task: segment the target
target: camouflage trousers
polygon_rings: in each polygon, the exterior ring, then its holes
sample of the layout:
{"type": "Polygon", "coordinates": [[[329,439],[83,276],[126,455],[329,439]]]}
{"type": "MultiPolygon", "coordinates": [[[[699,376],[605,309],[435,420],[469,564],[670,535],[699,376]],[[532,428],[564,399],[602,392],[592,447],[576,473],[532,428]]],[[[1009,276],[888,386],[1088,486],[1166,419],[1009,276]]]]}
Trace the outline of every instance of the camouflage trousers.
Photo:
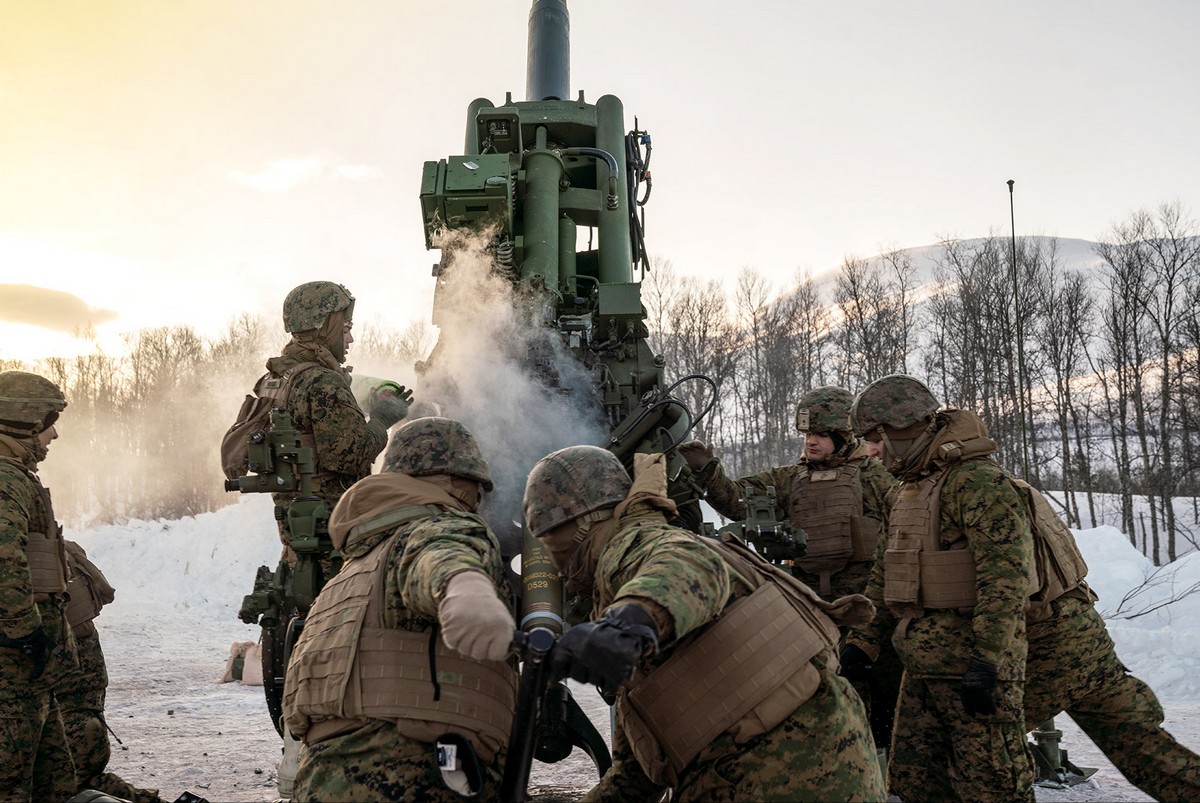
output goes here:
{"type": "Polygon", "coordinates": [[[715,803],[738,803],[742,801],[884,801],[884,787],[862,701],[849,683],[827,667],[820,667],[820,683],[814,695],[775,729],[737,745],[728,734],[718,737],[685,769],[673,794],[672,801],[711,801],[715,803]]]}
{"type": "Polygon", "coordinates": [[[908,803],[924,801],[970,801],[974,803],[1033,803],[1034,770],[1027,746],[1021,706],[1021,683],[1001,680],[994,691],[999,713],[989,716],[971,716],[964,708],[958,693],[959,679],[915,678],[906,673],[902,683],[888,769],[889,791],[908,803]]]}
{"type": "Polygon", "coordinates": [[[1064,710],[1129,781],[1159,801],[1200,801],[1200,757],[1181,745],[1162,727],[1163,710],[1152,690],[1142,681],[1130,675],[1117,656],[1103,619],[1089,601],[1062,597],[1053,604],[1053,615],[1045,621],[1030,624],[1025,697],[1026,728],[1033,728],[1064,710]]]}
{"type": "Polygon", "coordinates": [[[75,792],[75,771],[64,733],[62,720],[53,695],[47,690],[37,692],[27,689],[24,694],[13,694],[20,689],[5,689],[0,699],[0,800],[4,803],[23,803],[68,800],[75,792]]]}
{"type": "Polygon", "coordinates": [[[103,715],[105,689],[92,689],[63,694],[59,702],[67,742],[75,764],[79,790],[94,789],[115,797],[139,803],[162,803],[156,789],[142,789],[134,786],[113,773],[105,772],[111,753],[109,736],[103,715]]]}
{"type": "MultiPolygon", "coordinates": [[[[401,735],[390,722],[376,721],[358,730],[303,748],[294,782],[291,800],[295,803],[318,801],[325,803],[362,803],[366,801],[402,801],[416,803],[461,803],[465,799],[447,786],[437,766],[434,744],[409,739],[401,735]]],[[[499,755],[485,769],[487,777],[482,789],[471,801],[498,801],[503,771],[503,756],[499,755]]]]}

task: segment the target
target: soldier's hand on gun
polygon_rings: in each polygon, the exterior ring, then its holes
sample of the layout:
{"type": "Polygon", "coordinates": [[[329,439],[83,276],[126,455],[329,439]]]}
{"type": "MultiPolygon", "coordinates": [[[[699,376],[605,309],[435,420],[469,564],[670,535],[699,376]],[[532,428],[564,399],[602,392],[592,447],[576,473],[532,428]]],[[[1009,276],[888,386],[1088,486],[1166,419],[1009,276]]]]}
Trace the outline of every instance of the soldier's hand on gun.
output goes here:
{"type": "Polygon", "coordinates": [[[977,657],[971,657],[959,688],[960,697],[967,712],[973,715],[985,714],[990,715],[998,713],[994,697],[994,690],[998,675],[998,667],[977,657]]]}
{"type": "Polygon", "coordinates": [[[438,617],[443,640],[448,647],[472,659],[495,661],[504,660],[509,653],[515,627],[515,622],[506,604],[501,601],[490,578],[478,571],[463,571],[451,577],[438,610],[438,617]]]}
{"type": "Polygon", "coordinates": [[[30,680],[36,680],[43,674],[51,655],[59,655],[63,653],[63,648],[54,641],[45,631],[43,627],[39,626],[29,634],[20,638],[6,640],[7,646],[17,647],[23,654],[31,659],[32,663],[30,674],[30,680]]]}
{"type": "Polygon", "coordinates": [[[678,446],[677,450],[687,463],[690,469],[696,472],[702,471],[715,457],[713,446],[700,440],[691,440],[678,446]]]}
{"type": "Polygon", "coordinates": [[[658,638],[657,629],[653,619],[643,608],[635,604],[625,604],[608,610],[600,620],[573,626],[558,640],[550,659],[551,673],[555,681],[568,677],[579,682],[596,685],[605,696],[615,695],[620,685],[629,678],[643,657],[657,650],[658,638]]]}
{"type": "Polygon", "coordinates": [[[412,391],[397,383],[390,381],[386,381],[372,388],[368,395],[368,413],[371,419],[377,421],[387,429],[407,415],[413,396],[412,391]]]}

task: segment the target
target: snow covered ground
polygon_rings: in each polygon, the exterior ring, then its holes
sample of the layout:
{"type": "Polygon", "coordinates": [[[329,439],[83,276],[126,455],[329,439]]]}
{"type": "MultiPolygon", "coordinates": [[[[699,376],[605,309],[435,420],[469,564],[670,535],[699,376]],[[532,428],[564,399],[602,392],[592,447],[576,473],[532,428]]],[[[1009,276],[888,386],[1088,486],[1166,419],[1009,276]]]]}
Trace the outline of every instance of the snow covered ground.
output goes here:
{"type": "MultiPolygon", "coordinates": [[[[241,624],[235,616],[260,564],[274,566],[280,553],[268,498],[247,496],[225,509],[191,519],[102,526],[66,535],[81,544],[117,588],[117,598],[97,619],[109,667],[108,721],[122,745],[114,743],[110,769],[137,785],[159,788],[168,801],[187,789],[212,801],[274,801],[280,742],[269,722],[261,687],[219,683],[232,642],[258,639],[258,628],[241,624]]],[[[1167,712],[1166,728],[1182,743],[1200,752],[1200,593],[1133,618],[1114,618],[1108,623],[1124,663],[1154,688],[1167,712]]],[[[1116,529],[1103,527],[1079,532],[1077,537],[1090,567],[1089,581],[1101,595],[1100,610],[1118,617],[1154,607],[1200,581],[1200,552],[1181,558],[1131,603],[1120,604],[1130,590],[1143,585],[1154,569],[1116,529]]],[[[1129,784],[1065,716],[1056,719],[1072,763],[1100,769],[1091,781],[1068,790],[1037,789],[1039,801],[1139,801],[1151,799],[1129,784]]],[[[557,765],[535,765],[531,784],[585,787],[595,780],[589,761],[578,752],[557,765]]],[[[603,733],[607,733],[607,711],[593,690],[575,686],[576,694],[603,733]]]]}

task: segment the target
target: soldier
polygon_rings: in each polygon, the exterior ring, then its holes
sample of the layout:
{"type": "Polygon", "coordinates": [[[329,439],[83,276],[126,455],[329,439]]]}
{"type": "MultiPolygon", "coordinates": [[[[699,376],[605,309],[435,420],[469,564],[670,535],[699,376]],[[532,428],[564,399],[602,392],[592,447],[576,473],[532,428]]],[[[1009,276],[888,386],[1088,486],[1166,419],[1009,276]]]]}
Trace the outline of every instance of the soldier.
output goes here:
{"type": "MultiPolygon", "coordinates": [[[[371,473],[372,464],[387,442],[387,430],[406,415],[412,393],[398,384],[393,392],[369,392],[367,420],[351,388],[349,368],[343,368],[348,348],[354,340],[351,330],[355,299],[344,286],[328,281],[312,281],[293,288],[284,299],[282,313],[284,328],[292,336],[279,355],[266,361],[267,372],[255,383],[254,396],[273,398],[275,406],[284,406],[300,436],[300,445],[313,449],[312,491],[331,511],[346,488],[371,473]]],[[[283,545],[283,558],[295,567],[299,559],[293,550],[285,511],[301,492],[273,493],[279,537],[283,545]]],[[[288,797],[300,744],[285,732],[283,753],[277,782],[281,796],[288,797]]],[[[330,577],[337,569],[329,556],[319,558],[322,578],[330,577]]]]}
{"type": "Polygon", "coordinates": [[[331,537],[346,559],[341,571],[322,588],[289,663],[284,704],[288,729],[305,742],[293,790],[293,801],[393,800],[458,801],[460,793],[477,792],[481,800],[497,799],[515,700],[516,667],[506,660],[515,631],[498,540],[477,512],[483,492],[494,488],[488,467],[473,437],[458,421],[427,416],[398,427],[386,453],[383,473],[362,479],[347,491],[330,516],[331,537]],[[440,770],[436,752],[450,753],[457,754],[457,766],[440,770]]]}
{"type": "MultiPolygon", "coordinates": [[[[301,434],[301,444],[314,448],[313,491],[331,510],[347,487],[370,473],[372,464],[387,442],[387,430],[405,416],[412,393],[401,386],[399,394],[371,393],[367,421],[350,388],[349,369],[342,367],[352,340],[351,327],[355,300],[344,286],[328,281],[312,281],[294,288],[283,301],[284,329],[293,336],[280,355],[266,361],[267,373],[255,384],[255,395],[281,394],[294,426],[301,434]]],[[[276,504],[285,508],[296,494],[275,494],[276,504]]],[[[280,522],[280,537],[286,547],[289,542],[284,520],[280,522]]]]}
{"type": "MultiPolygon", "coordinates": [[[[849,416],[854,397],[847,389],[826,385],[804,394],[796,410],[796,428],[806,441],[798,464],[774,468],[736,480],[728,478],[710,446],[696,440],[682,445],[678,449],[706,485],[706,500],[723,516],[737,521],[746,517],[745,495],[775,487],[777,501],[791,523],[808,534],[805,555],[793,561],[793,573],[830,602],[840,597],[864,592],[887,515],[889,493],[897,482],[877,461],[869,460],[866,446],[851,430],[849,416]]],[[[894,650],[885,645],[868,678],[850,678],[867,704],[876,745],[881,751],[889,745],[901,669],[894,650]]]]}
{"type": "Polygon", "coordinates": [[[901,482],[890,513],[887,550],[875,565],[866,593],[878,608],[872,623],[853,629],[841,653],[844,673],[864,672],[889,636],[906,670],[897,711],[889,769],[890,792],[905,800],[1033,801],[1033,768],[1026,746],[1022,701],[1027,647],[1024,607],[1036,581],[1033,539],[1024,496],[1012,478],[989,457],[997,449],[977,415],[957,408],[938,411],[939,403],[925,385],[911,376],[891,375],[872,383],[859,394],[852,408],[852,423],[865,438],[883,442],[883,463],[901,482]]]}
{"type": "Polygon", "coordinates": [[[1117,656],[1103,619],[1094,607],[1095,596],[1084,580],[1087,568],[1070,531],[1040,494],[1029,488],[1032,515],[1048,549],[1038,549],[1038,573],[1043,583],[1032,599],[1027,618],[1029,646],[1024,700],[1026,729],[1031,729],[1065,710],[1128,780],[1159,801],[1200,801],[1200,757],[1182,746],[1162,726],[1164,712],[1152,689],[1128,672],[1117,656]]]}
{"type": "Polygon", "coordinates": [[[65,544],[70,576],[66,614],[77,644],[79,667],[65,673],[55,686],[54,691],[62,716],[66,737],[76,769],[79,791],[93,789],[133,803],[162,803],[157,790],[136,788],[113,773],[105,771],[110,758],[110,746],[104,712],[108,674],[97,630],[93,621],[104,605],[113,601],[115,592],[98,567],[88,559],[82,547],[69,539],[65,544]]]}
{"type": "Polygon", "coordinates": [[[862,702],[836,671],[837,618],[864,622],[871,610],[861,596],[827,604],[806,586],[742,546],[703,538],[666,523],[676,508],[668,496],[664,456],[636,454],[633,483],[615,455],[594,446],[572,446],[545,456],[529,474],[524,499],[525,526],[544,544],[570,591],[593,601],[593,620],[570,628],[551,652],[551,675],[594,684],[617,708],[612,767],[584,800],[651,800],[673,786],[673,800],[883,800],[883,787],[862,702]]]}
{"type": "Polygon", "coordinates": [[[50,441],[56,436],[55,423],[67,404],[61,389],[44,377],[21,371],[0,372],[0,744],[4,758],[0,763],[0,798],[7,801],[66,800],[76,792],[75,772],[53,690],[64,674],[76,667],[76,646],[65,613],[68,572],[61,529],[55,520],[49,493],[36,474],[39,463],[46,458],[50,441]]]}

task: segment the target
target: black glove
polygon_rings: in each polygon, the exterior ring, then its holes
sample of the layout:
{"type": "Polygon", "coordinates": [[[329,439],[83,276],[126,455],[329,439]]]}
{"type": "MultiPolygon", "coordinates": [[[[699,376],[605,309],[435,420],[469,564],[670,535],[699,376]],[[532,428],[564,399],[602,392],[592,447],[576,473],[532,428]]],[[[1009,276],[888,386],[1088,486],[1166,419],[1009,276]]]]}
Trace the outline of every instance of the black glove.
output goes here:
{"type": "Polygon", "coordinates": [[[406,416],[413,397],[412,391],[408,390],[405,386],[389,381],[372,388],[368,397],[368,410],[371,420],[379,422],[385,429],[389,428],[398,421],[406,416]]]}
{"type": "Polygon", "coordinates": [[[691,440],[680,445],[677,449],[678,453],[683,457],[692,471],[699,473],[711,462],[715,459],[713,447],[700,440],[691,440]]]}
{"type": "Polygon", "coordinates": [[[656,626],[650,614],[636,604],[625,604],[607,611],[600,620],[577,625],[568,630],[556,643],[551,656],[550,669],[554,681],[567,677],[582,683],[597,685],[603,695],[615,695],[619,686],[629,678],[644,656],[657,650],[658,637],[656,626]]]}
{"type": "Polygon", "coordinates": [[[985,714],[991,715],[998,713],[993,694],[997,680],[998,667],[979,658],[971,657],[959,688],[959,693],[966,711],[972,715],[985,714]]]}
{"type": "Polygon", "coordinates": [[[841,647],[839,658],[840,666],[839,674],[851,682],[862,682],[868,679],[873,669],[873,662],[865,651],[853,644],[846,644],[841,647]]]}
{"type": "Polygon", "coordinates": [[[43,627],[39,626],[29,634],[23,637],[15,639],[6,637],[3,642],[3,646],[9,646],[18,648],[33,661],[29,680],[37,680],[44,672],[50,655],[58,655],[63,653],[63,648],[56,643],[45,631],[43,627]]]}

